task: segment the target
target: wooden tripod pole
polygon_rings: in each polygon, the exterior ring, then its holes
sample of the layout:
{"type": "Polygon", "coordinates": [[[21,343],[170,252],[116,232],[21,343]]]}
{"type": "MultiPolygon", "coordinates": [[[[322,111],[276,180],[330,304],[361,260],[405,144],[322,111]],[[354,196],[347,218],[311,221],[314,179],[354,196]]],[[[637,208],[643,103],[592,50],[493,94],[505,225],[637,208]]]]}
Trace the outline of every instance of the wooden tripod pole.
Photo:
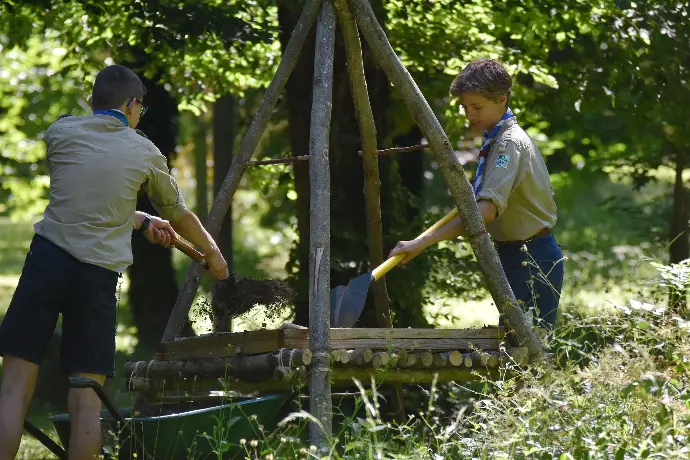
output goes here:
{"type": "Polygon", "coordinates": [[[313,82],[313,98],[311,116],[309,151],[310,205],[309,292],[309,346],[313,356],[309,379],[309,390],[310,412],[319,423],[310,423],[310,440],[324,456],[328,454],[332,427],[331,377],[330,358],[330,209],[330,177],[329,154],[332,104],[334,50],[336,22],[332,1],[324,0],[317,21],[313,82]]]}

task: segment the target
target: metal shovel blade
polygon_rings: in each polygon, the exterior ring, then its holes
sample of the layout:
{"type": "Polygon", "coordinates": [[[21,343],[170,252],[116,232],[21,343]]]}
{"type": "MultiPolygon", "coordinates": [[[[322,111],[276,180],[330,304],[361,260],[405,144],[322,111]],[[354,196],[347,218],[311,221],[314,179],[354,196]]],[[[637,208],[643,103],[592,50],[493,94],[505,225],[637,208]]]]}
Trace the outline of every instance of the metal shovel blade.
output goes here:
{"type": "MultiPolygon", "coordinates": [[[[339,302],[336,306],[336,308],[331,310],[337,312],[337,316],[332,316],[332,327],[349,328],[354,326],[358,320],[364,308],[366,301],[369,288],[374,279],[370,271],[351,280],[345,288],[341,295],[339,295],[339,302]]],[[[336,290],[343,286],[339,286],[336,290]]]]}

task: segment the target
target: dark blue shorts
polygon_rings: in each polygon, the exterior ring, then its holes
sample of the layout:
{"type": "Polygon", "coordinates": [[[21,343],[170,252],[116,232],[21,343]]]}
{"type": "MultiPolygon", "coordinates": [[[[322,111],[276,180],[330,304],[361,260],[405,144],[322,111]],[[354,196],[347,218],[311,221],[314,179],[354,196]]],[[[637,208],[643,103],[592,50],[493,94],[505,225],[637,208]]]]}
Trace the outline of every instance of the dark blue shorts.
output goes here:
{"type": "Polygon", "coordinates": [[[496,243],[497,251],[507,278],[517,300],[522,303],[525,311],[534,307],[538,327],[555,328],[564,275],[564,268],[563,253],[553,234],[543,236],[534,238],[527,242],[496,243]]]}
{"type": "Polygon", "coordinates": [[[12,355],[40,365],[56,326],[59,314],[62,314],[61,368],[66,374],[81,373],[91,373],[112,377],[114,373],[116,322],[116,292],[119,274],[105,268],[81,262],[45,238],[35,234],[28,252],[19,282],[6,315],[0,325],[0,356],[12,355]]]}

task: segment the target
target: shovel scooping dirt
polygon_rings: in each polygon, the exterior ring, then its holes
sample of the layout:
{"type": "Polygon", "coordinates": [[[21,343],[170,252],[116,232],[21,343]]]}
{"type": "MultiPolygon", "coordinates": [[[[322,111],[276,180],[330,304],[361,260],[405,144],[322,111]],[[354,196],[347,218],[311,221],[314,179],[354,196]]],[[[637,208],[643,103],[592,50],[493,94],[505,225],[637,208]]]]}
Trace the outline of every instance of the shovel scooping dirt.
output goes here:
{"type": "MultiPolygon", "coordinates": [[[[204,302],[201,309],[201,313],[208,314],[214,324],[214,330],[219,331],[227,330],[231,320],[249,311],[253,308],[260,305],[265,307],[265,314],[267,319],[275,319],[283,308],[292,304],[294,296],[293,292],[285,282],[273,279],[257,280],[246,277],[237,277],[233,272],[227,279],[214,282],[211,302],[204,302]]],[[[208,266],[203,255],[185,241],[175,238],[172,243],[175,247],[206,268],[208,266]]]]}

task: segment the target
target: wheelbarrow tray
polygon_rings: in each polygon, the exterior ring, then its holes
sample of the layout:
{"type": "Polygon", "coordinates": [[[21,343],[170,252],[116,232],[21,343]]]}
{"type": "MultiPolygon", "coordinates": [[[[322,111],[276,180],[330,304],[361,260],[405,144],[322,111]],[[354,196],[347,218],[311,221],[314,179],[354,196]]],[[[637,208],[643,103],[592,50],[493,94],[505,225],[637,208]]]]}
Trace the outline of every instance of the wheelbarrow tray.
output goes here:
{"type": "MultiPolygon", "coordinates": [[[[259,438],[255,427],[259,424],[270,430],[278,423],[282,408],[291,396],[290,392],[229,402],[225,404],[191,410],[179,409],[184,405],[179,403],[164,404],[153,406],[152,411],[163,415],[131,417],[131,408],[119,409],[140,439],[147,451],[157,459],[193,459],[218,458],[214,452],[221,448],[227,451],[225,458],[231,458],[240,451],[239,442],[242,438],[248,440],[259,438]],[[251,421],[252,415],[256,415],[256,422],[251,421]]],[[[70,427],[68,414],[59,414],[50,418],[65,449],[68,449],[70,427]]],[[[118,433],[117,424],[107,411],[102,411],[101,418],[105,438],[116,439],[111,433],[118,433]]],[[[119,458],[129,459],[134,452],[134,447],[129,439],[118,439],[119,451],[119,458]]],[[[113,446],[108,446],[107,450],[115,459],[113,446]]]]}

